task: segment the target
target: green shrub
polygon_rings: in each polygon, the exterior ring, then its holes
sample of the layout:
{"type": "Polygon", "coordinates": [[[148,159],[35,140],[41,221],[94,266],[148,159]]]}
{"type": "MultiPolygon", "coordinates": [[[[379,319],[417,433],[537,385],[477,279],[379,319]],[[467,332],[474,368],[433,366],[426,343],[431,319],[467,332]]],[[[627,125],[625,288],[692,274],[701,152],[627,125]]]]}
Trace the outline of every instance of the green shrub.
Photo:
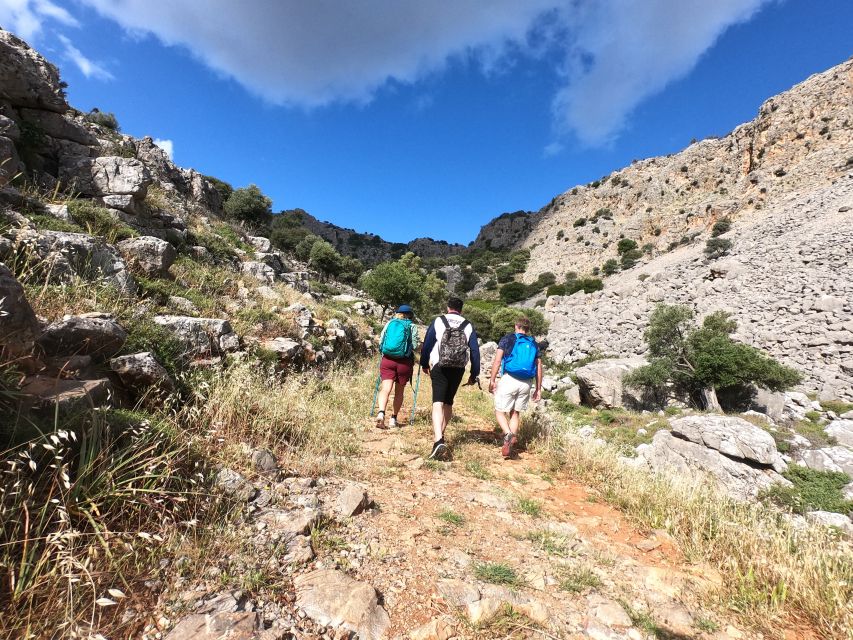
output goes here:
{"type": "Polygon", "coordinates": [[[183,368],[184,361],[187,354],[184,345],[176,338],[172,332],[157,324],[150,318],[142,316],[133,319],[125,323],[128,337],[120,353],[125,354],[132,354],[147,351],[152,353],[156,359],[168,372],[174,379],[183,368]]]}
{"type": "Polygon", "coordinates": [[[615,259],[609,259],[601,266],[601,272],[606,276],[613,275],[619,271],[619,262],[615,259]]]}
{"type": "Polygon", "coordinates": [[[626,238],[624,238],[619,240],[617,244],[617,252],[620,256],[630,251],[638,250],[638,245],[636,241],[626,238]]]}
{"type": "Polygon", "coordinates": [[[632,267],[642,258],[643,254],[640,250],[636,249],[631,249],[621,254],[621,258],[620,262],[623,269],[627,269],[632,267]]]}
{"type": "Polygon", "coordinates": [[[104,237],[107,242],[111,243],[138,236],[136,231],[113,216],[106,208],[96,205],[91,200],[70,200],[67,205],[69,214],[75,223],[86,230],[90,234],[104,237]]]}
{"type": "Polygon", "coordinates": [[[732,246],[732,242],[726,238],[717,237],[707,240],[704,252],[709,260],[717,259],[728,254],[732,246]]]}
{"type": "Polygon", "coordinates": [[[498,341],[503,336],[514,331],[514,325],[517,318],[525,316],[529,319],[531,325],[530,334],[534,336],[543,336],[547,334],[548,328],[548,323],[543,314],[535,309],[520,309],[508,307],[504,307],[499,309],[492,314],[491,319],[492,327],[491,334],[487,337],[494,341],[498,341]]]}
{"type": "Polygon", "coordinates": [[[586,225],[587,221],[588,220],[584,217],[580,217],[573,222],[573,227],[582,227],[586,225]]]}
{"type": "Polygon", "coordinates": [[[644,336],[649,348],[649,364],[635,370],[626,376],[623,384],[636,387],[643,387],[659,396],[665,393],[668,382],[696,397],[702,393],[703,408],[714,409],[717,402],[716,390],[723,389],[734,391],[750,385],[757,385],[773,391],[781,391],[798,384],[802,377],[798,372],[779,363],[755,348],[733,340],[731,336],[736,330],[737,324],[728,313],[720,311],[707,316],[700,327],[693,326],[693,311],[686,306],[659,304],[652,313],[644,336]]]}
{"type": "Polygon", "coordinates": [[[498,283],[507,283],[512,281],[516,272],[508,265],[502,265],[495,269],[495,275],[498,283]]]}
{"type": "Polygon", "coordinates": [[[774,485],[762,494],[764,498],[778,505],[800,514],[816,510],[847,514],[853,510],[853,502],[844,498],[842,491],[843,487],[850,482],[850,478],[846,473],[837,472],[819,471],[792,464],[787,471],[782,474],[793,486],[774,485]]]}
{"type": "Polygon", "coordinates": [[[465,305],[464,312],[465,317],[474,327],[480,337],[484,340],[491,340],[493,333],[492,314],[484,309],[474,306],[469,303],[465,305]]]}
{"type": "Polygon", "coordinates": [[[268,224],[271,218],[271,211],[272,201],[260,191],[256,185],[251,184],[247,187],[238,189],[233,191],[223,206],[226,215],[236,220],[257,226],[268,224]]]}
{"type": "Polygon", "coordinates": [[[717,237],[729,231],[731,227],[731,220],[725,218],[718,221],[713,225],[711,233],[712,237],[717,237]]]}
{"type": "Polygon", "coordinates": [[[546,296],[566,295],[567,291],[567,286],[564,284],[554,284],[556,285],[549,286],[546,291],[546,296]]]}
{"type": "Polygon", "coordinates": [[[102,112],[97,109],[93,109],[83,117],[84,119],[89,122],[109,129],[118,132],[120,129],[116,116],[111,112],[102,112]]]}
{"type": "Polygon", "coordinates": [[[566,284],[567,290],[566,294],[570,295],[582,290],[586,293],[591,293],[597,291],[602,290],[604,285],[601,279],[593,277],[585,277],[569,281],[566,284]]]}
{"type": "Polygon", "coordinates": [[[499,291],[499,296],[502,301],[509,304],[523,300],[527,295],[528,289],[522,282],[509,282],[501,287],[499,291]]]}

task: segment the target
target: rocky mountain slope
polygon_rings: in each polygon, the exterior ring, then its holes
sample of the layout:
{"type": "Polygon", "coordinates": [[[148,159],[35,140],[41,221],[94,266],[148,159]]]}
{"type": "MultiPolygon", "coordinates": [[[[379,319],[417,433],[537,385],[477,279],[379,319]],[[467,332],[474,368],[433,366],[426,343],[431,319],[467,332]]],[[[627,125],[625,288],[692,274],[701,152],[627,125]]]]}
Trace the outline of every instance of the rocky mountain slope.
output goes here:
{"type": "Polygon", "coordinates": [[[537,214],[501,218],[483,228],[475,246],[528,247],[532,255],[524,279],[529,282],[545,271],[587,273],[618,257],[617,242],[626,237],[644,249],[637,265],[606,278],[604,292],[550,298],[546,306],[552,325],[548,336],[557,360],[575,361],[595,351],[619,355],[643,353],[642,332],[654,303],[687,303],[701,315],[720,309],[731,312],[740,325],[739,337],[806,373],[805,389],[826,397],[853,398],[853,270],[853,59],[764,102],[756,118],[721,138],[698,141],[678,154],[638,161],[595,182],[566,191],[537,214]],[[702,251],[715,223],[724,219],[731,222],[731,229],[721,237],[733,243],[726,257],[710,260],[702,251]]]}
{"type": "Polygon", "coordinates": [[[391,243],[372,233],[359,233],[352,229],[340,227],[331,222],[319,220],[307,212],[299,210],[302,225],[312,233],[328,241],[342,254],[357,258],[370,267],[379,262],[396,259],[408,251],[425,258],[433,257],[446,258],[464,251],[465,246],[431,238],[418,238],[405,243],[391,243]]]}

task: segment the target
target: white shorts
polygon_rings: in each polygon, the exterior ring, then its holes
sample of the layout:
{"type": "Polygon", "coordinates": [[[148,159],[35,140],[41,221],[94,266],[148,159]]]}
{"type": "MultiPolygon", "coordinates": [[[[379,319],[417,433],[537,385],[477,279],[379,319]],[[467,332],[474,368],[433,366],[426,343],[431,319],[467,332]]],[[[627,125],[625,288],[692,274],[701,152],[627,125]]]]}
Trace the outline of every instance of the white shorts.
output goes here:
{"type": "Polygon", "coordinates": [[[504,375],[499,379],[494,396],[495,410],[507,413],[513,410],[520,412],[524,411],[527,407],[534,381],[534,379],[520,380],[508,375],[504,375]]]}

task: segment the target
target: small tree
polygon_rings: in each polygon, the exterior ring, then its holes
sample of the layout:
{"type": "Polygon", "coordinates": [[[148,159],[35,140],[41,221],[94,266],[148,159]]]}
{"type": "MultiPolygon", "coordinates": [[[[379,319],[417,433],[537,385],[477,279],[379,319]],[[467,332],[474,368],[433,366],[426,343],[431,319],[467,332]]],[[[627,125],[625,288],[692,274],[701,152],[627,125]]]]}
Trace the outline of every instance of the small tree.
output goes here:
{"type": "Polygon", "coordinates": [[[343,258],[328,242],[318,239],[312,246],[310,250],[308,263],[323,274],[332,277],[336,276],[341,272],[343,265],[343,258]]]}
{"type": "Polygon", "coordinates": [[[731,226],[731,221],[727,218],[723,218],[715,223],[712,228],[712,237],[717,237],[724,234],[730,230],[731,226]]]}
{"type": "Polygon", "coordinates": [[[266,196],[261,191],[256,185],[251,184],[247,187],[238,189],[233,192],[224,204],[224,210],[227,216],[254,226],[260,226],[270,223],[272,201],[266,196]]]}
{"type": "Polygon", "coordinates": [[[506,334],[513,332],[515,322],[519,317],[526,316],[530,321],[530,333],[534,336],[544,336],[548,330],[548,323],[542,313],[534,309],[519,309],[508,307],[503,307],[493,313],[491,319],[492,329],[489,337],[496,341],[506,334]]]}
{"type": "Polygon", "coordinates": [[[602,265],[601,272],[606,276],[613,275],[619,271],[619,263],[614,259],[609,259],[602,265]]]}
{"type": "Polygon", "coordinates": [[[298,259],[304,262],[308,262],[310,258],[310,254],[313,247],[316,242],[321,239],[317,236],[313,234],[308,234],[303,237],[303,239],[297,243],[294,249],[294,253],[297,258],[298,259]]]}
{"type": "Polygon", "coordinates": [[[720,311],[707,316],[700,328],[693,325],[693,312],[685,306],[660,304],[652,313],[644,336],[649,348],[649,364],[634,371],[625,378],[625,385],[643,387],[659,393],[669,384],[700,398],[702,407],[708,410],[722,411],[717,396],[717,390],[733,390],[750,385],[756,385],[774,391],[784,390],[798,383],[802,379],[798,372],[777,362],[753,347],[734,341],[731,336],[738,326],[728,313],[720,311]]]}
{"type": "Polygon", "coordinates": [[[711,260],[719,258],[727,255],[732,246],[732,242],[725,238],[719,237],[715,237],[707,240],[704,252],[708,259],[711,260]]]}

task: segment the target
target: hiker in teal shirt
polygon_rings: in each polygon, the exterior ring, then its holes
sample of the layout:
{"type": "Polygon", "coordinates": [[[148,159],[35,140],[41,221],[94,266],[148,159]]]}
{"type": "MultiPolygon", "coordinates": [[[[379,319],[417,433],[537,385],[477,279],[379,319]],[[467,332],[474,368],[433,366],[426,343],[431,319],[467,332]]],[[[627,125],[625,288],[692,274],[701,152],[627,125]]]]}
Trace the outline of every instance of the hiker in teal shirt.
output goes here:
{"type": "Polygon", "coordinates": [[[406,385],[412,377],[414,366],[414,355],[418,345],[418,337],[417,328],[412,324],[413,312],[410,306],[405,304],[398,307],[393,318],[385,326],[380,335],[380,350],[382,357],[380,364],[380,372],[381,384],[378,396],[378,404],[379,410],[376,417],[376,427],[382,429],[387,428],[385,424],[385,409],[393,387],[394,391],[393,410],[388,427],[398,427],[397,417],[401,409],[406,385]]]}

